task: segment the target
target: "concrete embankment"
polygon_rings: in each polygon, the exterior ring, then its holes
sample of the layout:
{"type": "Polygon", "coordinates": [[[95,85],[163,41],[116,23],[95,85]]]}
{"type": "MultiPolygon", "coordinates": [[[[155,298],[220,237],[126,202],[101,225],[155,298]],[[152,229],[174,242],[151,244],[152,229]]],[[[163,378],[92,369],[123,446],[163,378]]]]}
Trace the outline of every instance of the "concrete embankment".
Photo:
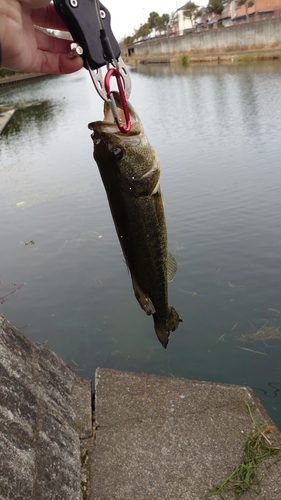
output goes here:
{"type": "Polygon", "coordinates": [[[243,60],[243,55],[247,55],[248,59],[276,58],[280,58],[281,54],[281,18],[248,23],[200,32],[190,33],[180,36],[169,38],[161,37],[133,44],[128,47],[128,54],[138,60],[144,60],[152,58],[163,58],[170,59],[171,62],[180,56],[188,56],[190,61],[214,61],[219,56],[223,61],[223,58],[231,60],[235,58],[243,60]]]}
{"type": "MultiPolygon", "coordinates": [[[[229,475],[242,460],[245,440],[253,426],[248,407],[255,421],[271,430],[267,438],[278,448],[281,444],[281,436],[252,390],[246,387],[195,381],[104,369],[96,371],[95,418],[92,422],[91,385],[89,380],[82,379],[45,345],[32,344],[0,314],[0,500],[152,500],[202,500],[209,489],[229,475]]],[[[259,500],[281,500],[281,461],[264,470],[267,461],[259,468],[263,475],[259,500]]],[[[253,500],[257,498],[254,491],[250,490],[242,496],[242,500],[253,500]]]]}
{"type": "Polygon", "coordinates": [[[50,75],[33,73],[28,73],[20,74],[22,73],[18,73],[13,75],[0,78],[0,87],[21,83],[23,83],[37,79],[41,79],[44,78],[50,75]]]}
{"type": "Polygon", "coordinates": [[[268,49],[235,51],[219,52],[214,51],[210,52],[199,52],[181,53],[170,55],[135,56],[131,57],[124,56],[124,59],[127,64],[132,66],[136,66],[140,64],[161,64],[182,65],[186,65],[198,63],[241,63],[257,61],[276,60],[281,60],[281,48],[276,49],[268,49]]]}

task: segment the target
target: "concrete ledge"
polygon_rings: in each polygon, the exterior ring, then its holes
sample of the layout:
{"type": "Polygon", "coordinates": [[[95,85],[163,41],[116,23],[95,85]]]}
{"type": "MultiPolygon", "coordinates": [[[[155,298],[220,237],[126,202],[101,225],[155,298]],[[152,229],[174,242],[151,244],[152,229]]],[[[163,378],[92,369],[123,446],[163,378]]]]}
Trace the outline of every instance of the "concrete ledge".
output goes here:
{"type": "Polygon", "coordinates": [[[14,115],[15,111],[14,109],[10,109],[0,112],[0,135],[12,117],[14,115]]]}
{"type": "MultiPolygon", "coordinates": [[[[244,400],[248,402],[251,406],[254,417],[258,422],[265,421],[274,425],[252,390],[245,387],[162,377],[151,375],[121,372],[114,370],[98,369],[96,373],[96,420],[97,428],[92,473],[92,500],[202,500],[203,496],[215,485],[227,477],[242,460],[244,441],[253,426],[244,400]]],[[[259,500],[281,500],[281,461],[273,466],[264,476],[259,500]]],[[[251,491],[242,496],[243,500],[253,500],[258,497],[251,491]]],[[[277,430],[274,440],[281,445],[281,434],[277,430]]]]}

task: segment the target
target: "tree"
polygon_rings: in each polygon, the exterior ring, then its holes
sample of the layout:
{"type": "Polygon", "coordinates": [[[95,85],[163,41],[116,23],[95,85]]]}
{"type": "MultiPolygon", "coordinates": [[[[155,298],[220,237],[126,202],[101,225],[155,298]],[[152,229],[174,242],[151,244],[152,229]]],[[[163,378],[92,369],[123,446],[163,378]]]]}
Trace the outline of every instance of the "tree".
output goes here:
{"type": "Polygon", "coordinates": [[[159,16],[158,23],[157,27],[156,27],[160,32],[164,30],[165,31],[167,30],[167,26],[169,22],[170,18],[168,14],[164,14],[161,16],[159,16]]]}
{"type": "Polygon", "coordinates": [[[212,13],[214,13],[219,15],[223,12],[224,8],[224,6],[222,2],[222,0],[209,0],[209,2],[207,6],[207,12],[212,13]]]}
{"type": "Polygon", "coordinates": [[[239,7],[243,5],[245,5],[246,18],[246,22],[249,22],[249,19],[248,8],[252,7],[254,5],[254,1],[252,0],[238,0],[237,4],[239,7]]]}
{"type": "Polygon", "coordinates": [[[138,30],[137,30],[135,34],[135,38],[144,38],[148,36],[151,31],[151,29],[149,23],[144,23],[146,24],[141,25],[138,30]]]}
{"type": "Polygon", "coordinates": [[[159,18],[160,18],[159,14],[154,11],[149,14],[148,21],[147,21],[151,29],[156,29],[159,23],[159,18]]]}
{"type": "Polygon", "coordinates": [[[124,44],[128,45],[133,43],[135,38],[133,37],[135,36],[127,36],[124,40],[124,44]]]}
{"type": "Polygon", "coordinates": [[[204,12],[204,8],[202,9],[203,8],[199,9],[198,9],[195,14],[195,19],[199,17],[203,17],[202,16],[204,12]]]}
{"type": "Polygon", "coordinates": [[[185,4],[183,12],[184,17],[186,17],[190,19],[192,27],[193,27],[193,21],[196,17],[196,12],[197,14],[198,7],[194,2],[190,0],[185,4]]]}

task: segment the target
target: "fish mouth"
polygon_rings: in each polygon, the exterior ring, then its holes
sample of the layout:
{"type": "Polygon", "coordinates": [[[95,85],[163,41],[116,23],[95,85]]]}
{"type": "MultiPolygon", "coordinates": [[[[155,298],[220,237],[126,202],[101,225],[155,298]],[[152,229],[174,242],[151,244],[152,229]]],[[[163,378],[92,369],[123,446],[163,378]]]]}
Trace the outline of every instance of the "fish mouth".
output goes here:
{"type": "MultiPolygon", "coordinates": [[[[126,121],[124,112],[121,101],[120,96],[118,92],[112,92],[112,98],[116,105],[118,112],[120,118],[122,122],[126,121]]],[[[114,117],[112,111],[109,101],[105,101],[104,108],[104,122],[115,123],[114,117]]],[[[135,111],[129,101],[126,101],[129,113],[130,119],[132,124],[140,121],[135,111]]]]}
{"type": "MultiPolygon", "coordinates": [[[[127,103],[131,125],[130,132],[123,134],[119,129],[115,121],[110,102],[105,101],[104,106],[104,116],[103,120],[94,122],[88,125],[89,129],[94,131],[97,133],[113,134],[119,136],[123,138],[138,134],[143,131],[140,119],[132,106],[128,100],[127,103]]],[[[119,117],[122,123],[126,123],[126,120],[119,93],[114,91],[112,95],[115,102],[119,117]]]]}

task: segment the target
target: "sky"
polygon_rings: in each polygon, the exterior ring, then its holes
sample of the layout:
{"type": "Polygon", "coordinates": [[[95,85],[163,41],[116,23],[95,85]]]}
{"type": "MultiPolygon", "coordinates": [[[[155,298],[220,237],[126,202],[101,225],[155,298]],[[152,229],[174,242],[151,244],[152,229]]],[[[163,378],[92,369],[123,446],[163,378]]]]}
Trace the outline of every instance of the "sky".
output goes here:
{"type": "Polygon", "coordinates": [[[140,25],[146,22],[150,13],[154,11],[161,15],[165,13],[170,14],[185,4],[188,0],[142,0],[142,2],[136,2],[133,0],[119,0],[118,2],[115,0],[101,0],[104,5],[109,11],[111,15],[111,27],[114,34],[118,41],[122,38],[134,34],[134,29],[138,29],[140,25]]]}

